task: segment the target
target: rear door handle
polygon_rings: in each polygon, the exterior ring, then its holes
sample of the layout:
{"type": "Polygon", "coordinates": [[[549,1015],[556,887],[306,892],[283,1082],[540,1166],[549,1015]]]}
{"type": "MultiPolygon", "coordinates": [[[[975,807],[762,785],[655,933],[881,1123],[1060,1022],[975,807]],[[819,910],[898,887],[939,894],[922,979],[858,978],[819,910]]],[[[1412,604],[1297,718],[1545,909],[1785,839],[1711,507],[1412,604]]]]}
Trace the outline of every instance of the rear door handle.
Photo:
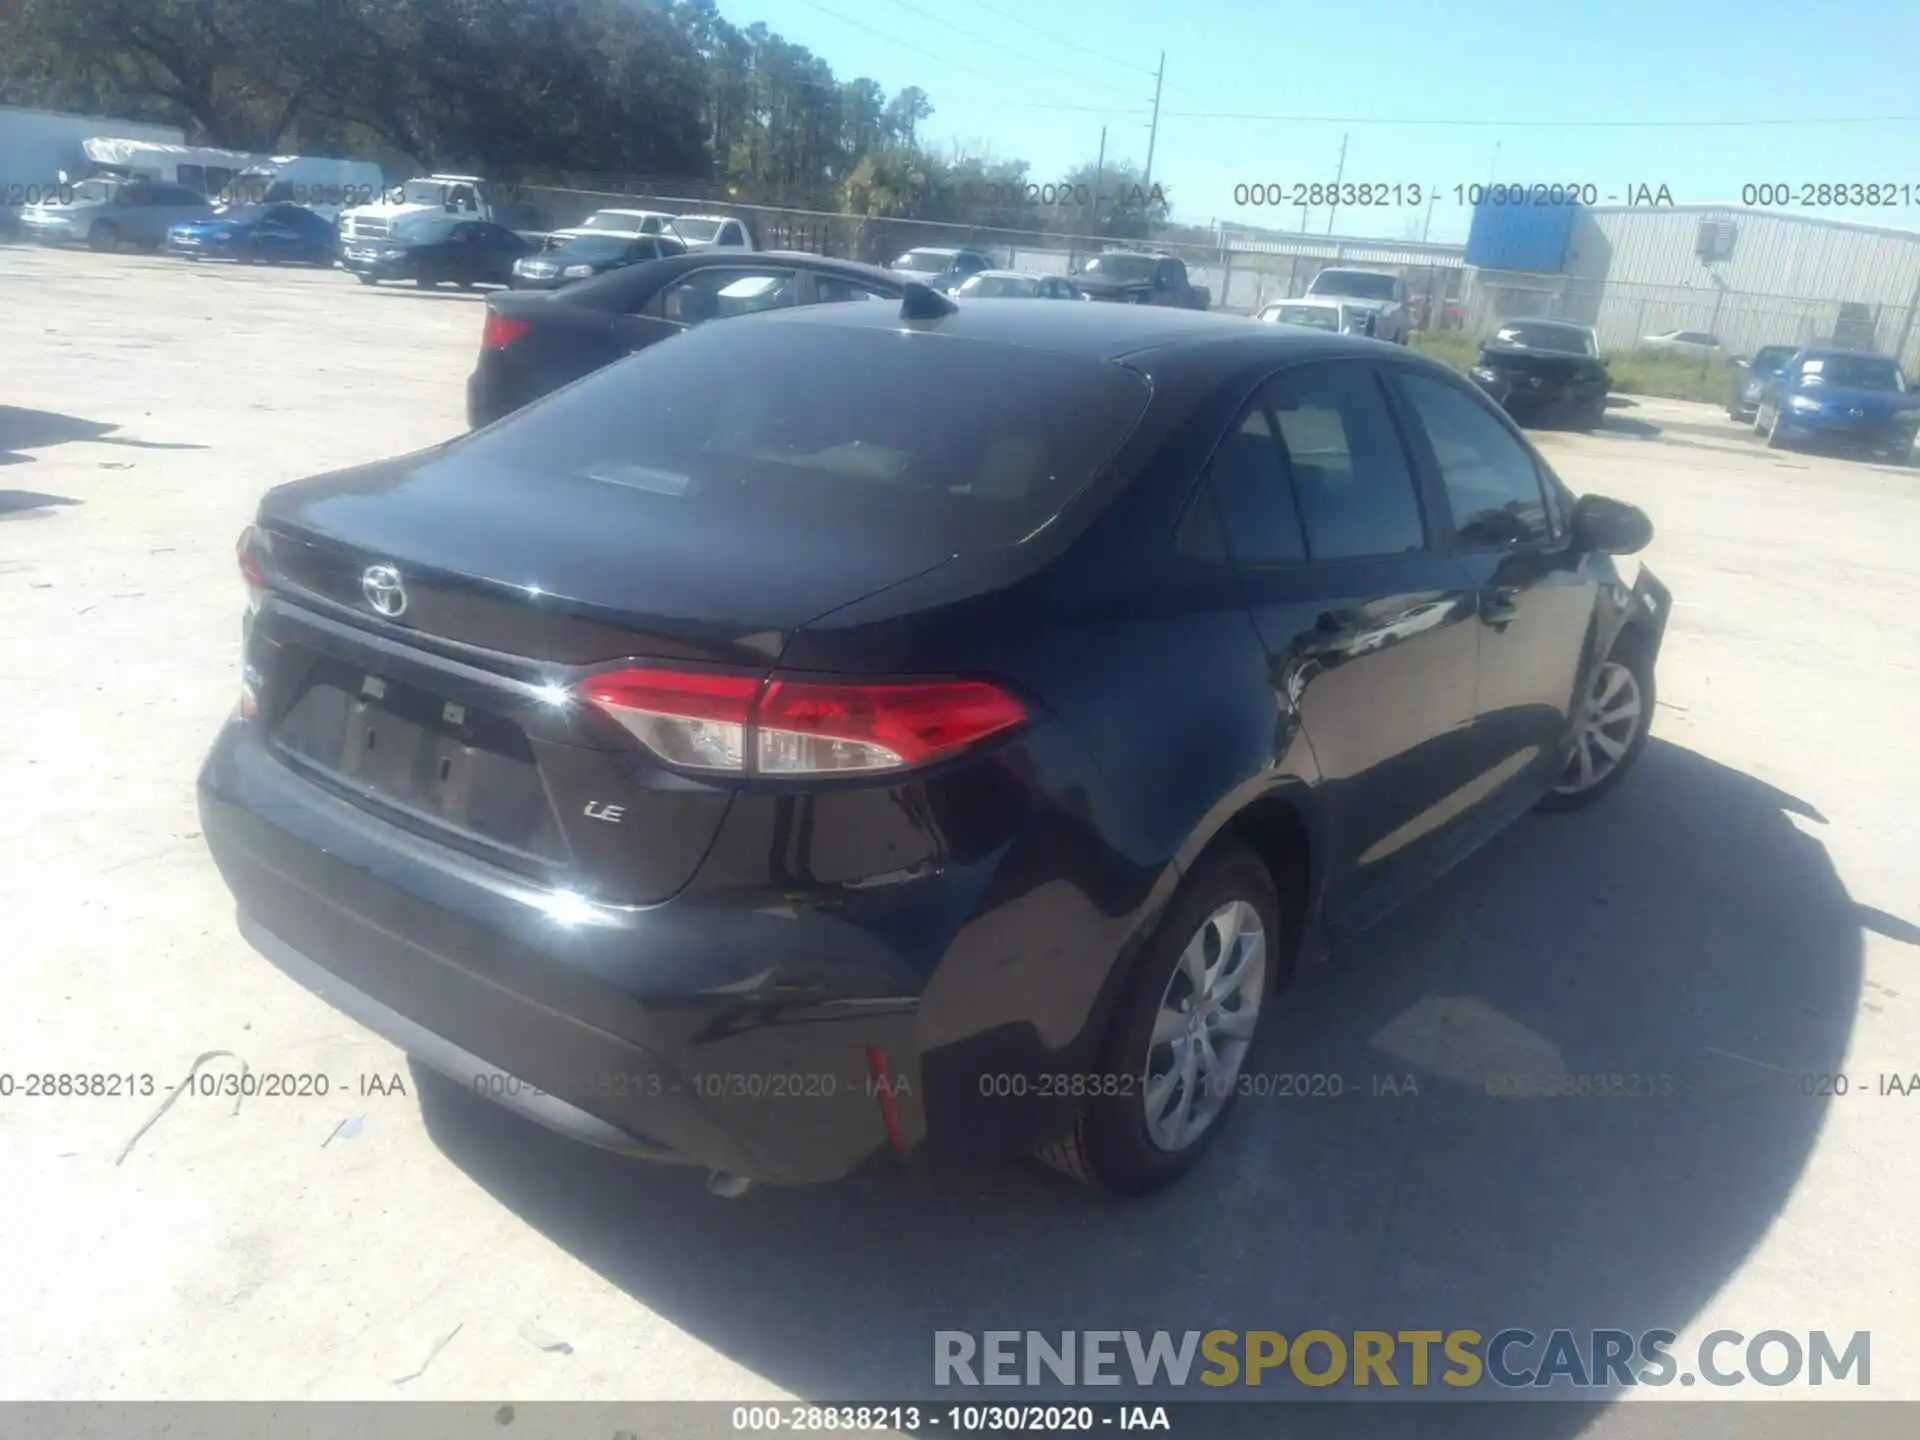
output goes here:
{"type": "Polygon", "coordinates": [[[1480,617],[1484,623],[1497,629],[1504,629],[1518,614],[1519,589],[1514,587],[1499,587],[1481,591],[1480,617]]]}

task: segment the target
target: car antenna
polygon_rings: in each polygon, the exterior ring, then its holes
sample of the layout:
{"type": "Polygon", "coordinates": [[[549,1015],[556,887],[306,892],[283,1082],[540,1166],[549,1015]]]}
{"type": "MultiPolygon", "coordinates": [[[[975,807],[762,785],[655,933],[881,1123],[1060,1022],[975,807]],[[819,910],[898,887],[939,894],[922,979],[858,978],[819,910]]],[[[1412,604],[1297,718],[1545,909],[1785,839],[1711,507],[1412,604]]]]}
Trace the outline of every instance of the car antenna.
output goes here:
{"type": "Polygon", "coordinates": [[[900,318],[904,320],[932,320],[957,312],[959,307],[951,299],[930,287],[918,282],[905,282],[900,318]]]}

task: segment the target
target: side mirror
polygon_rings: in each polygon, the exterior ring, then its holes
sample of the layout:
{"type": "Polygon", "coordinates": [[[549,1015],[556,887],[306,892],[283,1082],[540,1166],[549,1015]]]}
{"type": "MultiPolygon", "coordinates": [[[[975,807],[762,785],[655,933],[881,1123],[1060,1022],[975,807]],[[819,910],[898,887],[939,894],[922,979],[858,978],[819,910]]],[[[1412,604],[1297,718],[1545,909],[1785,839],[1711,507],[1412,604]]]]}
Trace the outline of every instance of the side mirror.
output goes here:
{"type": "Polygon", "coordinates": [[[1636,507],[1604,496],[1586,494],[1576,502],[1571,519],[1571,534],[1574,545],[1578,550],[1620,555],[1633,554],[1644,549],[1651,543],[1654,533],[1652,523],[1647,515],[1636,507]]]}

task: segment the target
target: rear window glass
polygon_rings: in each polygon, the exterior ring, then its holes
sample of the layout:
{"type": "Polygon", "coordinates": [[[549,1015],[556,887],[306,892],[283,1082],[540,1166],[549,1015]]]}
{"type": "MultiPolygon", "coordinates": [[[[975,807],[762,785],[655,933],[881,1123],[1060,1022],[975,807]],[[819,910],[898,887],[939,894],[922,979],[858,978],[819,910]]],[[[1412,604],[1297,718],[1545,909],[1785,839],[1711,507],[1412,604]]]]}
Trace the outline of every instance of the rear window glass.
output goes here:
{"type": "Polygon", "coordinates": [[[538,475],[567,474],[624,486],[671,504],[705,507],[767,528],[774,541],[787,515],[883,539],[894,529],[936,536],[962,550],[1014,543],[1051,517],[1100,470],[1141,416],[1150,394],[1139,373],[1105,361],[924,333],[804,323],[768,316],[697,328],[600,371],[464,442],[473,460],[538,475]],[[779,375],[778,385],[740,383],[754,375],[779,375]]]}

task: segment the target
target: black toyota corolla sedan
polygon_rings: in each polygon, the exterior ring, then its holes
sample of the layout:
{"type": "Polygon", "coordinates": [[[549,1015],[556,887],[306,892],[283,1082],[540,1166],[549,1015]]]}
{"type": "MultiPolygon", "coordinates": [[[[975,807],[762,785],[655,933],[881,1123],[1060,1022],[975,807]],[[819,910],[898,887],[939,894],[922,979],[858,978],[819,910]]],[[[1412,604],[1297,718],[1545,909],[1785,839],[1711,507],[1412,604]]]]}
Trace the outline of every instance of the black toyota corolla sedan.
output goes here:
{"type": "Polygon", "coordinates": [[[795,307],[689,331],[441,447],[272,489],[238,547],[248,602],[241,697],[198,781],[204,831],[253,945],[292,977],[459,1083],[592,1144],[716,1171],[718,1188],[833,1180],[870,1161],[1046,1155],[1071,1174],[1123,1193],[1147,1193],[1191,1166],[1221,1131],[1243,1062],[1297,967],[1378,918],[1528,810],[1574,810],[1621,782],[1646,742],[1669,595],[1644,568],[1629,582],[1612,559],[1650,541],[1641,512],[1595,495],[1576,500],[1500,411],[1460,376],[1399,346],[1168,308],[952,301],[912,285],[901,303],[795,307]]]}

